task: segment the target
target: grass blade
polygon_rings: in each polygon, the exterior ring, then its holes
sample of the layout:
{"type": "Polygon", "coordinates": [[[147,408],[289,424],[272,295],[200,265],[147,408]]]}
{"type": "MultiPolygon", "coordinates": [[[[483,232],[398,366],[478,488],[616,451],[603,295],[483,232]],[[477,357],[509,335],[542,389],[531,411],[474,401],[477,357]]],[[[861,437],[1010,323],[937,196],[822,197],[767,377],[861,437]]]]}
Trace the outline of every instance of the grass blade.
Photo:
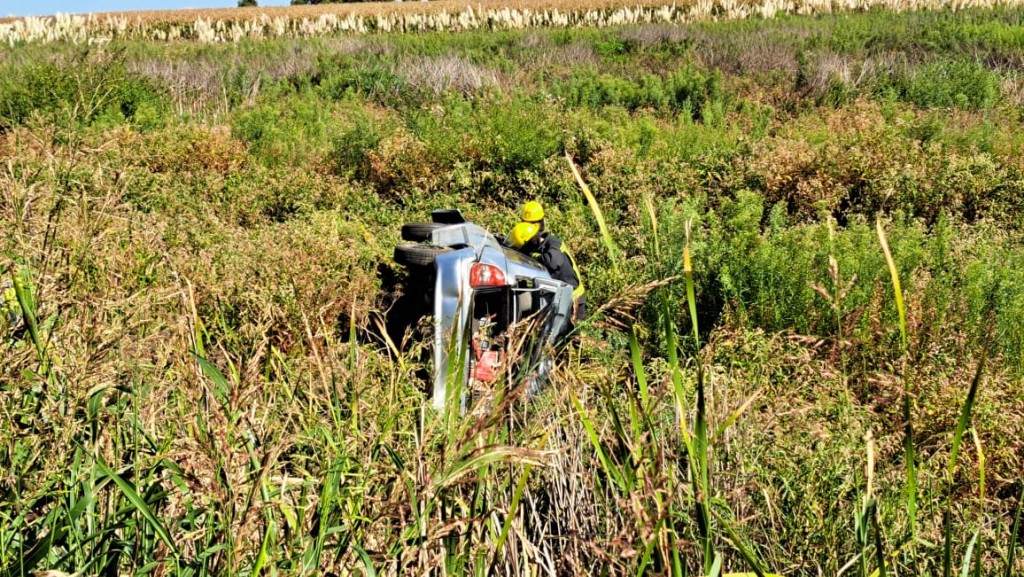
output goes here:
{"type": "Polygon", "coordinates": [[[877,506],[874,501],[869,505],[872,525],[874,532],[874,537],[875,549],[878,566],[878,570],[880,577],[887,577],[887,572],[885,558],[884,548],[882,540],[882,534],[879,526],[877,506]]]}
{"type": "Polygon", "coordinates": [[[631,327],[629,335],[629,344],[632,364],[637,381],[642,406],[646,411],[650,406],[650,401],[648,385],[640,350],[638,339],[636,333],[635,327],[631,327]]]}
{"type": "Polygon", "coordinates": [[[574,177],[585,197],[597,222],[603,241],[608,252],[611,263],[617,277],[619,272],[618,265],[618,252],[605,221],[603,214],[593,194],[584,180],[574,162],[570,153],[566,150],[565,157],[568,162],[574,177]]]}
{"type": "MultiPolygon", "coordinates": [[[[725,531],[730,542],[740,555],[744,561],[757,577],[778,577],[771,574],[766,573],[760,565],[752,552],[748,549],[743,541],[729,522],[724,519],[716,512],[714,514],[716,519],[725,531]]],[[[716,559],[720,557],[716,554],[714,556],[716,559]]],[[[711,568],[706,572],[710,574],[711,568]]]]}
{"type": "Polygon", "coordinates": [[[494,554],[491,569],[492,574],[505,543],[508,537],[510,529],[518,509],[519,503],[524,492],[532,469],[531,464],[526,464],[513,494],[512,500],[498,539],[494,547],[494,554]]]}
{"type": "Polygon", "coordinates": [[[229,403],[231,387],[228,380],[218,368],[208,360],[196,353],[192,353],[199,365],[203,374],[214,383],[213,393],[226,409],[229,403]]]}
{"type": "Polygon", "coordinates": [[[699,485],[694,489],[698,499],[697,521],[700,531],[704,556],[705,573],[710,572],[714,551],[711,534],[709,501],[710,492],[707,423],[703,365],[700,361],[700,342],[690,246],[691,238],[692,220],[687,220],[685,227],[685,242],[683,252],[685,285],[695,349],[695,357],[697,368],[697,384],[696,388],[697,398],[695,432],[695,459],[691,459],[691,464],[697,467],[697,472],[693,481],[699,485]]]}
{"type": "Polygon", "coordinates": [[[1008,544],[1007,562],[1004,577],[1012,577],[1014,569],[1016,548],[1020,526],[1022,511],[1024,508],[1024,482],[1017,481],[1021,483],[1021,490],[1019,496],[1010,537],[1008,544]]]}
{"type": "Polygon", "coordinates": [[[967,396],[963,405],[960,418],[954,434],[947,471],[951,483],[953,479],[958,455],[963,436],[971,419],[971,413],[988,355],[988,346],[986,345],[983,350],[973,379],[970,386],[967,396]]]}
{"type": "Polygon", "coordinates": [[[737,409],[733,411],[721,425],[716,430],[714,440],[719,440],[724,434],[727,429],[738,420],[738,419],[753,403],[760,395],[766,387],[762,386],[749,396],[737,409]]]}
{"type": "Polygon", "coordinates": [[[305,571],[314,571],[319,567],[321,557],[330,525],[329,517],[335,504],[335,488],[340,485],[341,477],[341,464],[340,459],[331,464],[326,476],[322,481],[316,509],[315,520],[311,532],[313,542],[310,549],[305,552],[303,559],[303,566],[305,571]]]}
{"type": "Polygon", "coordinates": [[[526,448],[509,446],[492,446],[473,450],[462,459],[451,464],[450,468],[437,474],[431,485],[431,490],[435,494],[444,488],[455,485],[463,478],[475,470],[497,463],[509,462],[543,466],[542,452],[526,448]]]}
{"type": "MultiPolygon", "coordinates": [[[[986,476],[985,455],[980,439],[975,428],[971,426],[971,433],[975,446],[978,458],[979,478],[979,489],[978,510],[980,522],[984,522],[986,476]]],[[[981,559],[984,548],[984,537],[979,537],[979,541],[975,553],[974,571],[973,573],[974,577],[981,577],[981,572],[982,566],[981,559]]]]}
{"type": "Polygon", "coordinates": [[[976,450],[978,458],[979,478],[979,504],[982,509],[984,507],[986,482],[985,461],[985,456],[981,442],[976,430],[973,426],[971,430],[972,437],[976,450]]]}
{"type": "Polygon", "coordinates": [[[904,302],[899,278],[899,274],[886,237],[880,217],[876,222],[876,230],[890,274],[899,318],[900,339],[901,345],[901,352],[905,352],[908,347],[905,312],[904,302]]]}
{"type": "Polygon", "coordinates": [[[976,530],[968,544],[964,557],[960,574],[960,577],[966,577],[970,574],[971,562],[973,558],[973,554],[979,535],[980,530],[976,530]]]}
{"type": "Polygon", "coordinates": [[[620,489],[624,486],[622,474],[609,458],[603,450],[600,438],[594,426],[585,409],[572,391],[569,391],[570,398],[584,426],[590,440],[606,473],[620,489]]]}
{"type": "Polygon", "coordinates": [[[275,528],[273,523],[268,522],[265,528],[264,536],[255,562],[252,571],[252,575],[257,576],[261,575],[264,568],[269,559],[269,552],[270,544],[275,528]]]}
{"type": "Polygon", "coordinates": [[[165,543],[175,556],[177,556],[177,548],[167,529],[156,516],[145,501],[138,493],[135,488],[109,467],[101,460],[97,460],[96,465],[104,476],[111,480],[128,500],[140,513],[153,528],[159,538],[165,543]]]}
{"type": "MultiPolygon", "coordinates": [[[[349,353],[348,357],[349,371],[350,376],[359,374],[358,365],[358,353],[359,349],[356,345],[357,341],[356,328],[356,300],[353,298],[349,319],[349,353]]],[[[360,430],[359,425],[359,389],[354,382],[350,388],[350,408],[351,428],[354,434],[358,435],[360,430]]],[[[400,360],[399,361],[401,370],[405,371],[400,360]]],[[[382,334],[387,335],[386,329],[382,334]]],[[[401,359],[400,355],[396,356],[401,359]]]]}
{"type": "Polygon", "coordinates": [[[942,577],[951,577],[951,561],[952,539],[951,517],[952,519],[951,505],[947,496],[946,508],[943,515],[944,536],[944,540],[942,560],[942,577]]]}
{"type": "Polygon", "coordinates": [[[45,363],[45,347],[42,341],[38,327],[35,311],[36,307],[29,288],[24,284],[22,276],[13,264],[9,268],[9,273],[11,278],[17,301],[28,329],[30,337],[36,349],[41,363],[45,363]]]}
{"type": "Polygon", "coordinates": [[[690,314],[692,331],[696,350],[699,350],[700,346],[698,327],[698,321],[696,305],[690,244],[692,220],[687,220],[685,227],[685,241],[683,257],[684,257],[684,273],[688,307],[690,314]]]}
{"type": "Polygon", "coordinates": [[[916,448],[915,450],[910,392],[906,390],[906,384],[903,399],[903,416],[905,424],[904,429],[904,457],[906,464],[906,474],[907,478],[905,490],[908,516],[910,520],[910,533],[912,539],[916,532],[917,488],[916,448]]]}
{"type": "Polygon", "coordinates": [[[916,533],[917,483],[916,452],[914,438],[912,414],[912,396],[906,373],[906,358],[908,347],[905,309],[898,271],[893,257],[879,216],[876,222],[876,230],[884,255],[890,275],[899,319],[900,341],[900,353],[903,363],[902,377],[904,388],[902,405],[904,422],[904,454],[907,479],[905,489],[906,506],[909,519],[911,540],[916,533]]]}
{"type": "Polygon", "coordinates": [[[363,566],[365,577],[376,577],[377,574],[371,559],[366,551],[358,545],[353,544],[353,547],[359,556],[363,566]]]}
{"type": "MultiPolygon", "coordinates": [[[[453,321],[451,333],[448,337],[447,359],[448,369],[445,391],[445,405],[443,409],[444,426],[448,434],[448,445],[453,446],[456,440],[459,417],[463,408],[464,395],[468,393],[465,389],[465,373],[468,360],[468,341],[471,335],[470,320],[467,316],[466,326],[459,327],[453,321]]],[[[459,298],[455,310],[454,318],[459,319],[462,314],[462,307],[469,306],[464,299],[465,295],[460,292],[459,298]]]]}
{"type": "Polygon", "coordinates": [[[660,252],[659,226],[657,212],[654,206],[652,197],[649,194],[644,196],[644,203],[649,217],[651,228],[650,232],[653,239],[654,247],[654,254],[660,263],[661,250],[660,252]]]}
{"type": "Polygon", "coordinates": [[[712,563],[711,568],[708,574],[708,577],[717,577],[721,574],[722,559],[720,555],[716,554],[712,563]]]}

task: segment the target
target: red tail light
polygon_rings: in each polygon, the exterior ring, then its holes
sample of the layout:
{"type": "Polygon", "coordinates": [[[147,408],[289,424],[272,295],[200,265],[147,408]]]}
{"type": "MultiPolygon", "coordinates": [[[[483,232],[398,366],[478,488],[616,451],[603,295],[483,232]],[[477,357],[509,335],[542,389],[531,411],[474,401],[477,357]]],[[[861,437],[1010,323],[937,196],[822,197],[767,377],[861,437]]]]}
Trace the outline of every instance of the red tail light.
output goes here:
{"type": "Polygon", "coordinates": [[[470,275],[470,284],[472,288],[504,286],[506,283],[505,275],[500,269],[494,266],[486,264],[478,263],[471,268],[470,275]]]}

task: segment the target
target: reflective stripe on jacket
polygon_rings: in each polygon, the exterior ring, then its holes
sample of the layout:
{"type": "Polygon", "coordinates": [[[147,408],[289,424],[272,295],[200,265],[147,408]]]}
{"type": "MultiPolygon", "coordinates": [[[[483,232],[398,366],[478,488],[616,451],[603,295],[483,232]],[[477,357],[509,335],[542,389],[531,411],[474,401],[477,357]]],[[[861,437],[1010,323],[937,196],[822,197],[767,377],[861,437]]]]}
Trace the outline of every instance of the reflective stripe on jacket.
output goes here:
{"type": "Polygon", "coordinates": [[[565,251],[565,255],[569,258],[574,272],[578,280],[578,284],[573,291],[573,299],[577,300],[585,294],[585,289],[582,275],[574,258],[570,252],[565,251]]]}
{"type": "Polygon", "coordinates": [[[577,300],[585,294],[585,290],[580,272],[573,257],[567,252],[562,250],[562,241],[557,237],[549,233],[541,233],[537,239],[536,250],[540,262],[549,272],[553,278],[569,284],[573,289],[573,299],[577,300]]]}

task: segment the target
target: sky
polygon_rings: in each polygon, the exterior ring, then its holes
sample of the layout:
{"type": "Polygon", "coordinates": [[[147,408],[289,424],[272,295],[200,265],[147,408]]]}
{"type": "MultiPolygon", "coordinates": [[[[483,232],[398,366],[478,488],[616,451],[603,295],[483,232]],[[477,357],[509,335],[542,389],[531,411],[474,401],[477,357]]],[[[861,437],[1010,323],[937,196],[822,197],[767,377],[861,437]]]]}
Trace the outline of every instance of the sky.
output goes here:
{"type": "MultiPolygon", "coordinates": [[[[188,8],[233,7],[237,6],[237,0],[0,0],[0,16],[28,16],[51,15],[57,13],[79,13],[136,10],[163,10],[188,8]]],[[[260,6],[288,5],[291,0],[257,0],[260,6]]]]}

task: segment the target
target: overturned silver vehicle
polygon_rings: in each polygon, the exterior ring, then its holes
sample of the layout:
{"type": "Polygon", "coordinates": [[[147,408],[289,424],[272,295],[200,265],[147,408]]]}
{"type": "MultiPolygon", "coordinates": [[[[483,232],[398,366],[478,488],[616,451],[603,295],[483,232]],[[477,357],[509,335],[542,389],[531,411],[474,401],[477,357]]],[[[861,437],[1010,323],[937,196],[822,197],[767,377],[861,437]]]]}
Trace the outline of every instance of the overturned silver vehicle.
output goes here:
{"type": "MultiPolygon", "coordinates": [[[[432,317],[432,364],[433,406],[439,410],[445,407],[449,383],[460,384],[462,392],[475,391],[478,385],[493,383],[510,368],[509,328],[522,320],[533,319],[536,323],[528,345],[516,361],[517,368],[529,375],[531,389],[536,389],[546,378],[552,362],[545,355],[568,328],[572,305],[572,287],[553,278],[539,262],[503,244],[502,240],[472,222],[467,222],[458,210],[438,210],[431,214],[432,222],[405,224],[402,229],[402,239],[417,242],[396,245],[394,259],[409,270],[412,290],[423,290],[425,312],[432,317]],[[450,374],[461,369],[461,375],[450,374]],[[464,363],[457,357],[464,354],[464,363]]],[[[458,401],[465,407],[464,395],[458,401]]]]}

